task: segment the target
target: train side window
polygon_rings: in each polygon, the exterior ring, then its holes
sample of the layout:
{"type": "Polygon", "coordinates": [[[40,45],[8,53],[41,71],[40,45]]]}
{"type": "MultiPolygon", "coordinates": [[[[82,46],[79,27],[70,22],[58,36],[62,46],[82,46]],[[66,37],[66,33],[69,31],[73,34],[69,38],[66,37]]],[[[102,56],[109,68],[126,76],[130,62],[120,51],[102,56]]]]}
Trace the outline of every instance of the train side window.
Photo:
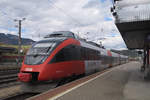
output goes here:
{"type": "Polygon", "coordinates": [[[101,52],[100,51],[96,52],[99,54],[97,54],[98,56],[98,60],[102,59],[101,58],[101,52]]]}
{"type": "Polygon", "coordinates": [[[78,46],[72,45],[70,45],[60,50],[54,57],[50,62],[51,63],[65,61],[78,60],[82,59],[79,57],[81,57],[80,54],[80,47],[78,46]]]}
{"type": "Polygon", "coordinates": [[[80,60],[80,56],[81,58],[80,54],[81,56],[80,51],[80,47],[79,46],[71,45],[65,48],[65,61],[76,60],[80,60]]]}
{"type": "Polygon", "coordinates": [[[87,55],[85,47],[81,47],[80,49],[81,55],[81,60],[86,60],[86,53],[87,55]]]}
{"type": "Polygon", "coordinates": [[[86,48],[86,53],[87,59],[85,60],[90,60],[90,52],[88,48],[86,48]]]}
{"type": "Polygon", "coordinates": [[[65,59],[69,61],[70,60],[78,60],[78,54],[79,56],[78,51],[78,47],[74,45],[70,45],[68,50],[65,51],[69,51],[68,54],[69,55],[65,57],[69,59],[65,59]]]}
{"type": "Polygon", "coordinates": [[[70,49],[69,51],[70,47],[65,47],[64,50],[63,54],[64,52],[64,61],[69,61],[67,60],[71,59],[71,55],[69,54],[71,54],[71,50],[70,49]]]}
{"type": "Polygon", "coordinates": [[[65,55],[64,54],[64,50],[62,49],[58,54],[56,57],[56,60],[59,61],[64,61],[65,55]]]}
{"type": "Polygon", "coordinates": [[[75,54],[76,60],[81,60],[81,53],[80,48],[82,47],[78,46],[75,46],[73,54],[74,56],[75,54]],[[74,52],[75,52],[75,53],[74,54],[74,52]]]}
{"type": "Polygon", "coordinates": [[[83,47],[80,48],[81,56],[81,60],[84,60],[84,51],[83,47]]]}

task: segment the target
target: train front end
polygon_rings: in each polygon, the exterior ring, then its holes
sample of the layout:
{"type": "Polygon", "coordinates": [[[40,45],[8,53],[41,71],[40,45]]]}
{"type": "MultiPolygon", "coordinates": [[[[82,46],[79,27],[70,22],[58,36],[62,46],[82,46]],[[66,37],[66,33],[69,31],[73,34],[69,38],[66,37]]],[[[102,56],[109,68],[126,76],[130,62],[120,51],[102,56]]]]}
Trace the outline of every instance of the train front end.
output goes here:
{"type": "Polygon", "coordinates": [[[49,80],[50,76],[51,76],[52,72],[49,72],[49,77],[47,77],[43,71],[45,70],[44,68],[50,66],[47,66],[50,58],[51,58],[52,55],[51,54],[52,52],[56,47],[59,41],[56,40],[58,39],[52,39],[54,38],[47,40],[42,40],[38,42],[34,43],[27,53],[22,64],[22,65],[19,75],[18,73],[18,77],[19,81],[26,82],[30,82],[44,80],[49,80]]]}

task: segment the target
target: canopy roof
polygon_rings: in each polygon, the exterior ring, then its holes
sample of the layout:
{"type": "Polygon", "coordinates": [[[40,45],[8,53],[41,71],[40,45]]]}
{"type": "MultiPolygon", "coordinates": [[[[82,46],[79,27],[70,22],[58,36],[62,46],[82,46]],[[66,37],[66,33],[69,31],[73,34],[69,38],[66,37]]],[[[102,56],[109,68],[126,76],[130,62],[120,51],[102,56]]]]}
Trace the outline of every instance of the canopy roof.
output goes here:
{"type": "Polygon", "coordinates": [[[146,39],[150,33],[150,0],[122,0],[117,1],[115,0],[113,10],[113,14],[115,18],[115,23],[123,38],[126,44],[129,49],[141,49],[145,47],[143,46],[147,43],[146,39]]]}

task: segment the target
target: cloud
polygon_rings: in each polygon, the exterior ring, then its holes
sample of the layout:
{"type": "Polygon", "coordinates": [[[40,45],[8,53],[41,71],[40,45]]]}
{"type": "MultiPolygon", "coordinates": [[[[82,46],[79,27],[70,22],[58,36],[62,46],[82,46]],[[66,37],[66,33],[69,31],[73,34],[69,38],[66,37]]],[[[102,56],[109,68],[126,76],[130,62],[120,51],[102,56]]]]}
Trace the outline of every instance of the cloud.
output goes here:
{"type": "Polygon", "coordinates": [[[114,37],[107,37],[106,40],[102,41],[102,44],[105,45],[106,48],[112,49],[116,49],[121,50],[126,48],[126,44],[125,46],[123,39],[122,40],[121,36],[118,36],[114,37]]]}
{"type": "Polygon", "coordinates": [[[14,26],[18,23],[13,21],[15,19],[19,19],[24,17],[27,19],[26,20],[22,22],[22,36],[27,38],[31,38],[35,40],[39,40],[40,39],[47,34],[49,34],[53,31],[68,30],[72,31],[77,34],[80,34],[80,36],[99,43],[99,38],[109,37],[109,39],[103,40],[107,48],[112,48],[117,45],[120,45],[120,47],[124,44],[115,25],[114,26],[113,18],[110,12],[110,8],[112,3],[111,0],[22,0],[13,0],[9,1],[5,0],[1,0],[0,3],[0,11],[1,15],[0,20],[0,27],[3,29],[7,30],[6,33],[10,33],[15,34],[18,32],[14,26]],[[108,45],[106,43],[111,41],[115,39],[117,37],[118,41],[122,41],[121,44],[115,43],[108,45]],[[85,33],[89,32],[89,34],[88,35],[85,33]]]}

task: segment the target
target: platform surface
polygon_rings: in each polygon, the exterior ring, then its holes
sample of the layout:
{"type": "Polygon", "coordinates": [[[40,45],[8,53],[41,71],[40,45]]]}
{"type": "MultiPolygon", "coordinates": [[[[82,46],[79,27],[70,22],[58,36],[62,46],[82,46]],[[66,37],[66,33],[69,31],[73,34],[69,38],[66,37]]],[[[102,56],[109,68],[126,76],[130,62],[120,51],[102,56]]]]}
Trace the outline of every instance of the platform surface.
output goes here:
{"type": "Polygon", "coordinates": [[[131,62],[117,67],[111,71],[99,76],[99,77],[77,88],[72,90],[69,92],[63,95],[53,98],[49,98],[49,100],[55,99],[56,100],[150,100],[150,82],[144,81],[143,79],[143,75],[140,71],[140,66],[141,64],[137,62],[131,62]]]}

